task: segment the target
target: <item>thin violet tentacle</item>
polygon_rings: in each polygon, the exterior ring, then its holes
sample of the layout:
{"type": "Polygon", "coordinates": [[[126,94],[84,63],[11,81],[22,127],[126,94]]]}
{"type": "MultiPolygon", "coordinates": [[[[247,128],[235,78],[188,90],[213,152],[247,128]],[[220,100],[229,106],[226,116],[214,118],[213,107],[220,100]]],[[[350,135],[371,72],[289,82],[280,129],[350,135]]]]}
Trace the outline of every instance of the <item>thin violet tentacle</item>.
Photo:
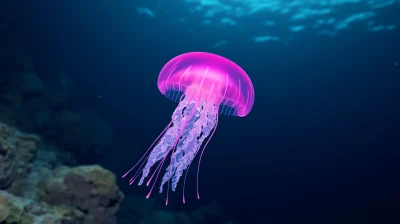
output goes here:
{"type": "MultiPolygon", "coordinates": [[[[155,146],[151,152],[146,164],[145,168],[143,170],[143,174],[140,179],[138,185],[142,185],[145,178],[149,175],[151,167],[156,163],[164,158],[169,152],[169,150],[173,141],[179,133],[181,128],[183,124],[182,120],[184,115],[183,112],[187,106],[192,107],[187,104],[187,100],[183,100],[178,106],[174,112],[172,116],[172,126],[166,131],[165,135],[161,138],[160,143],[155,146]]],[[[185,98],[181,97],[183,99],[185,98]]]]}
{"type": "MultiPolygon", "coordinates": [[[[188,131],[186,128],[188,123],[193,117],[192,111],[193,112],[195,112],[196,106],[197,108],[196,103],[192,104],[189,103],[192,102],[193,96],[194,95],[192,95],[187,104],[182,110],[183,117],[180,123],[183,123],[184,128],[181,129],[180,134],[177,134],[178,137],[174,137],[176,138],[174,139],[178,141],[174,141],[175,145],[175,149],[178,147],[178,143],[183,139],[179,139],[183,136],[183,132],[188,131]],[[189,118],[188,119],[188,120],[185,119],[189,118]],[[186,120],[186,122],[183,121],[186,120]],[[187,115],[184,115],[185,114],[187,115]]],[[[162,185],[160,188],[160,194],[162,191],[162,185]]],[[[173,149],[173,154],[175,151],[175,150],[174,151],[173,149]]],[[[168,173],[170,173],[169,171],[168,173]]],[[[163,182],[164,184],[164,181],[163,182]]]]}
{"type": "MultiPolygon", "coordinates": [[[[157,180],[161,170],[160,168],[157,173],[157,175],[155,181],[154,181],[152,186],[149,192],[146,197],[147,198],[149,198],[152,192],[157,180]]],[[[165,160],[167,157],[166,155],[160,163],[160,164],[162,168],[162,164],[163,165],[165,160]]],[[[168,156],[169,151],[167,154],[168,156]]]]}
{"type": "Polygon", "coordinates": [[[156,172],[158,172],[159,168],[160,170],[162,166],[161,163],[161,161],[159,164],[152,175],[149,179],[147,183],[146,184],[147,187],[150,183],[156,172]]]}
{"type": "MultiPolygon", "coordinates": [[[[147,159],[143,160],[142,164],[136,172],[134,176],[132,177],[130,181],[132,182],[129,184],[132,184],[136,178],[141,174],[139,173],[142,173],[144,168],[143,167],[147,162],[148,158],[150,157],[150,153],[149,153],[146,158],[147,159]]],[[[159,144],[161,141],[161,139],[160,139],[157,144],[159,144]]]]}
{"type": "MultiPolygon", "coordinates": [[[[170,178],[172,180],[172,189],[174,192],[180,179],[182,175],[183,171],[187,169],[188,165],[194,160],[195,154],[201,146],[204,140],[210,133],[214,127],[215,123],[215,106],[203,106],[203,101],[201,106],[197,106],[196,111],[195,117],[189,121],[189,123],[185,129],[184,133],[181,138],[178,144],[176,152],[172,156],[173,160],[172,167],[173,170],[172,175],[173,173],[172,179],[170,177],[170,172],[167,172],[164,176],[162,183],[163,184],[167,182],[170,178]]],[[[162,185],[160,186],[160,192],[162,192],[162,185]]]]}
{"type": "MultiPolygon", "coordinates": [[[[170,151],[171,152],[173,150],[176,144],[180,137],[181,133],[177,139],[176,137],[175,144],[173,144],[167,153],[166,156],[165,156],[160,164],[161,168],[164,163],[170,151]]],[[[145,197],[148,198],[149,198],[151,194],[159,176],[161,169],[159,169],[157,173],[157,175],[155,181],[153,183],[152,187],[149,192],[147,196],[145,197]]],[[[168,202],[168,195],[167,198],[166,205],[168,202]]]]}
{"type": "MultiPolygon", "coordinates": [[[[168,155],[174,147],[173,146],[172,144],[171,147],[165,155],[163,159],[162,160],[159,165],[160,169],[158,171],[154,182],[153,183],[153,184],[149,192],[146,197],[147,198],[149,198],[153,190],[158,178],[162,167],[165,161],[168,156],[168,155]]],[[[183,94],[181,97],[181,101],[184,97],[184,96],[183,94]]],[[[189,103],[192,99],[192,96],[189,101],[189,103]]],[[[179,137],[175,138],[179,140],[179,137]]],[[[154,172],[153,176],[155,174],[154,172]]]]}
{"type": "MultiPolygon", "coordinates": [[[[174,121],[170,121],[170,122],[165,128],[153,142],[136,164],[121,177],[124,178],[137,166],[150,151],[153,147],[153,145],[158,141],[158,142],[157,145],[160,141],[157,140],[161,139],[163,137],[168,129],[169,128],[170,128],[173,122],[174,121]]],[[[179,102],[181,102],[183,99],[185,95],[184,93],[180,98],[179,102]]],[[[148,154],[147,157],[144,161],[146,161],[149,156],[148,154]]],[[[139,171],[141,169],[140,167],[139,171]]]]}
{"type": "MultiPolygon", "coordinates": [[[[184,204],[186,203],[185,196],[185,190],[187,175],[189,171],[190,167],[194,160],[192,160],[188,165],[186,170],[184,179],[182,195],[182,200],[184,204]]],[[[194,154],[193,158],[195,158],[199,150],[197,149],[195,153],[194,154]]],[[[206,101],[206,105],[205,103],[204,108],[207,108],[208,103],[206,101]]],[[[201,112],[206,113],[207,113],[206,109],[205,109],[201,112]]],[[[204,115],[207,116],[207,114],[204,115]]],[[[207,100],[209,97],[208,95],[208,97],[207,100]]]]}
{"type": "Polygon", "coordinates": [[[171,126],[172,122],[172,120],[167,126],[156,139],[146,151],[138,162],[129,170],[121,177],[124,178],[136,167],[145,156],[152,148],[155,143],[159,139],[163,136],[169,127],[171,126]]]}
{"type": "MultiPolygon", "coordinates": [[[[208,130],[206,129],[211,127],[214,131],[215,126],[214,126],[216,123],[213,124],[213,119],[212,117],[214,113],[215,117],[217,117],[218,113],[218,109],[217,109],[216,109],[214,104],[212,101],[211,105],[212,109],[211,111],[207,110],[207,114],[205,114],[206,118],[206,123],[203,124],[202,131],[203,134],[200,140],[199,148],[197,149],[193,158],[197,155],[200,150],[199,149],[201,146],[201,144],[203,141],[209,134],[211,130],[209,128],[208,130]],[[217,110],[215,111],[214,111],[215,109],[217,110]]],[[[183,188],[182,197],[183,203],[186,203],[185,194],[185,190],[187,175],[189,171],[189,169],[193,161],[193,159],[188,166],[185,176],[184,180],[184,184],[183,188]]],[[[211,135],[210,138],[212,137],[211,135]]]]}
{"type": "MultiPolygon", "coordinates": [[[[188,123],[194,115],[194,114],[199,103],[199,101],[197,101],[195,105],[192,109],[191,113],[185,122],[185,123],[178,138],[175,140],[174,147],[175,148],[181,136],[182,135],[184,130],[188,123]]],[[[168,203],[169,195],[170,179],[168,181],[168,187],[166,201],[166,206],[168,203]]],[[[172,166],[170,166],[170,177],[168,178],[171,178],[172,174],[172,166]]],[[[172,163],[172,159],[171,157],[171,161],[172,163]]]]}
{"type": "Polygon", "coordinates": [[[215,114],[217,114],[216,119],[216,124],[212,133],[207,141],[204,146],[200,155],[199,161],[198,163],[198,167],[196,181],[197,197],[199,199],[200,199],[199,192],[199,186],[198,188],[199,184],[198,185],[199,181],[199,175],[200,165],[203,153],[204,153],[206,147],[210,141],[214,134],[218,125],[218,113],[215,114]]]}
{"type": "Polygon", "coordinates": [[[142,163],[142,164],[131,179],[130,180],[130,185],[133,184],[134,180],[135,181],[142,171],[145,164],[146,164],[146,160],[149,158],[150,154],[146,157],[146,158],[142,163]]]}

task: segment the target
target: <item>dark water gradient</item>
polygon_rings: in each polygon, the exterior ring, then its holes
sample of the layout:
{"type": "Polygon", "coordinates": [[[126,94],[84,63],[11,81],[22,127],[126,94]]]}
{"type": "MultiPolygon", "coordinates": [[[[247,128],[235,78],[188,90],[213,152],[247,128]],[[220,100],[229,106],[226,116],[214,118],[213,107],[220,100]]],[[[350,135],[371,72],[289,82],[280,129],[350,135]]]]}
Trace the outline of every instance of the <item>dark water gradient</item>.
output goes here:
{"type": "MultiPolygon", "coordinates": [[[[201,173],[201,194],[204,201],[215,199],[231,207],[241,223],[399,223],[399,164],[400,135],[399,126],[400,67],[394,65],[394,61],[400,61],[400,35],[398,31],[389,33],[369,33],[356,29],[345,32],[335,38],[321,37],[306,32],[287,45],[280,44],[252,45],[245,41],[249,34],[239,31],[228,38],[244,44],[215,50],[210,47],[218,36],[224,35],[226,30],[214,30],[201,27],[197,24],[190,24],[201,33],[195,38],[183,30],[183,25],[173,25],[166,22],[170,12],[168,8],[152,20],[136,15],[136,4],[131,1],[39,1],[23,2],[11,12],[20,15],[13,23],[13,28],[23,42],[33,53],[39,75],[50,81],[58,67],[63,67],[72,78],[76,85],[70,98],[72,107],[89,106],[98,113],[112,120],[121,139],[121,148],[115,150],[103,160],[103,164],[118,173],[123,173],[148,146],[169,121],[176,104],[158,93],[156,83],[158,72],[169,59],[184,52],[195,51],[208,51],[228,57],[243,67],[253,80],[256,96],[253,111],[245,118],[221,116],[218,129],[203,158],[201,173]]],[[[195,200],[194,183],[188,183],[188,207],[199,205],[195,200]]],[[[145,195],[144,191],[134,187],[124,189],[125,193],[139,193],[145,195]]],[[[169,5],[178,13],[186,13],[177,5],[169,5]]],[[[156,8],[158,4],[149,2],[147,6],[156,8]]],[[[188,181],[194,182],[194,174],[188,181]]]]}

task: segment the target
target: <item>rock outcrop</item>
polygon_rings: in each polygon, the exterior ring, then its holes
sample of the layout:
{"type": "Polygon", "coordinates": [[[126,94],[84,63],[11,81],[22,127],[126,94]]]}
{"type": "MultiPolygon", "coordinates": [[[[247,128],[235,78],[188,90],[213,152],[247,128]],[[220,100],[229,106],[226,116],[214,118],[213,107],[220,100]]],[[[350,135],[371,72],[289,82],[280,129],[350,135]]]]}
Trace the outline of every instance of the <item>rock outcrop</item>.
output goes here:
{"type": "Polygon", "coordinates": [[[111,172],[97,165],[70,167],[57,164],[58,159],[55,150],[44,149],[38,149],[40,140],[38,136],[24,133],[0,122],[0,188],[0,223],[9,224],[54,223],[73,224],[77,223],[88,224],[110,224],[115,223],[115,215],[119,208],[124,196],[117,186],[115,175],[111,172]]]}
{"type": "Polygon", "coordinates": [[[60,206],[50,206],[46,204],[37,202],[29,199],[15,196],[5,191],[0,191],[0,223],[5,224],[73,224],[85,224],[84,219],[84,214],[78,210],[67,208],[60,206]]]}
{"type": "Polygon", "coordinates": [[[43,180],[40,200],[52,205],[63,205],[78,209],[85,214],[85,223],[96,224],[103,224],[115,223],[115,214],[118,210],[121,202],[123,200],[124,196],[116,184],[115,174],[99,166],[95,165],[93,166],[80,166],[71,168],[69,167],[62,166],[54,170],[52,175],[44,181],[43,180]]]}
{"type": "Polygon", "coordinates": [[[32,163],[40,140],[38,136],[23,133],[16,129],[2,123],[0,123],[0,188],[5,189],[17,195],[20,193],[20,182],[29,172],[32,167],[32,163]]]}

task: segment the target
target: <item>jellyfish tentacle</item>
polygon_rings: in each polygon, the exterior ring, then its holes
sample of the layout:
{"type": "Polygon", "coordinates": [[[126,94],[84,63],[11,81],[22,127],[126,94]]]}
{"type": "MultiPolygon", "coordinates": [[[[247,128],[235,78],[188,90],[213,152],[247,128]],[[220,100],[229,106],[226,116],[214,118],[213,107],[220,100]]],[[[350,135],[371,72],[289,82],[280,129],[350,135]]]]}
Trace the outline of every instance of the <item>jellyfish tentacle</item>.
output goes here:
{"type": "Polygon", "coordinates": [[[150,186],[149,185],[151,182],[155,174],[159,172],[158,170],[161,169],[162,165],[161,161],[155,170],[152,175],[149,179],[146,184],[146,186],[150,186]]]}
{"type": "Polygon", "coordinates": [[[164,136],[165,133],[170,126],[171,126],[172,122],[173,121],[171,121],[160,134],[153,142],[150,146],[145,152],[138,162],[129,170],[121,177],[124,178],[139,164],[150,150],[151,149],[152,149],[154,144],[163,136],[164,136]]]}
{"type": "MultiPolygon", "coordinates": [[[[154,181],[152,186],[149,192],[146,197],[147,198],[149,198],[152,192],[155,185],[156,181],[158,178],[159,174],[161,170],[162,169],[158,169],[157,175],[155,181],[154,181]]],[[[166,156],[165,156],[162,161],[161,161],[159,166],[163,167],[161,166],[163,165],[165,160],[167,157],[168,156],[166,156]]]]}
{"type": "MultiPolygon", "coordinates": [[[[181,107],[177,107],[181,109],[179,111],[177,108],[176,113],[180,113],[179,114],[181,118],[185,117],[185,114],[188,115],[190,110],[189,106],[190,107],[189,103],[185,104],[187,103],[183,102],[181,107]]],[[[161,170],[163,162],[157,167],[157,168],[150,179],[152,179],[154,175],[158,169],[159,167],[161,170]]],[[[180,99],[180,103],[183,99],[184,102],[186,99],[185,95],[182,95],[180,99]]],[[[190,102],[192,101],[193,96],[191,96],[191,98],[187,101],[190,102]]],[[[183,123],[184,122],[180,122],[180,123],[176,125],[182,125],[183,123]]],[[[168,152],[167,155],[169,152],[168,150],[168,152]]],[[[158,176],[156,179],[157,180],[158,176]]],[[[194,106],[193,108],[195,108],[194,106]]]]}
{"type": "MultiPolygon", "coordinates": [[[[192,118],[195,114],[194,112],[197,111],[197,105],[200,103],[198,102],[197,101],[193,108],[190,115],[186,121],[182,129],[180,134],[179,135],[176,139],[174,143],[174,147],[169,150],[172,150],[173,152],[173,148],[175,148],[178,143],[179,140],[182,134],[188,123],[192,118]]],[[[169,179],[168,182],[168,187],[166,199],[166,205],[168,204],[169,192],[169,179]]],[[[172,165],[171,167],[170,173],[171,175],[172,165]]]]}
{"type": "MultiPolygon", "coordinates": [[[[153,175],[151,175],[150,179],[147,181],[146,186],[150,186],[149,185],[155,174],[159,172],[158,170],[162,168],[162,164],[165,164],[160,162],[156,169],[154,171],[153,175]]],[[[176,112],[183,116],[181,111],[178,111],[176,112]]],[[[182,101],[183,95],[182,95],[180,99],[180,101],[182,101]]],[[[164,156],[167,157],[169,152],[164,156]]],[[[185,107],[181,110],[183,111],[185,108],[185,107]]],[[[156,182],[157,180],[157,179],[156,177],[156,181],[153,182],[156,182]]]]}
{"type": "MultiPolygon", "coordinates": [[[[163,179],[163,183],[168,180],[172,180],[172,190],[175,191],[180,178],[184,170],[187,169],[192,162],[196,155],[200,147],[204,140],[209,134],[214,124],[209,122],[208,121],[207,117],[210,112],[210,109],[206,102],[201,102],[202,105],[197,107],[197,119],[190,122],[193,122],[187,126],[190,126],[179,141],[176,152],[172,156],[172,162],[166,170],[171,170],[171,166],[174,172],[167,173],[163,179]],[[209,125],[211,128],[207,128],[209,125]],[[184,136],[186,133],[186,137],[184,136]],[[171,179],[172,173],[173,175],[171,179]]],[[[160,192],[162,192],[162,185],[160,188],[160,192]]]]}
{"type": "MultiPolygon", "coordinates": [[[[195,110],[192,111],[194,114],[190,116],[187,124],[185,129],[183,129],[184,133],[183,131],[181,138],[177,144],[176,149],[171,157],[171,162],[169,166],[167,168],[167,173],[164,175],[162,183],[160,187],[160,194],[163,190],[163,184],[168,181],[174,176],[175,178],[174,172],[181,163],[182,158],[186,156],[188,152],[189,148],[187,142],[191,143],[190,142],[190,138],[192,138],[196,135],[194,130],[193,129],[200,116],[201,110],[201,106],[197,106],[196,105],[195,110]]],[[[175,189],[176,185],[176,181],[173,181],[173,192],[175,189]]],[[[201,102],[202,103],[197,103],[198,105],[203,103],[201,102]]]]}
{"type": "Polygon", "coordinates": [[[194,158],[195,158],[198,152],[199,147],[202,143],[205,137],[208,136],[209,133],[205,132],[204,129],[209,123],[207,116],[208,116],[206,108],[207,108],[207,102],[202,112],[202,118],[199,118],[206,120],[203,122],[201,122],[200,129],[201,127],[201,131],[199,132],[203,132],[203,137],[199,139],[199,143],[197,148],[194,153],[193,157],[187,165],[187,168],[185,174],[183,186],[182,195],[182,199],[183,203],[186,203],[185,196],[185,190],[187,174],[188,174],[189,170],[194,158]]]}
{"type": "MultiPolygon", "coordinates": [[[[153,174],[150,178],[146,185],[147,186],[148,186],[156,173],[158,173],[157,171],[160,169],[162,169],[162,164],[164,164],[160,162],[160,163],[157,167],[153,174]]],[[[186,118],[185,117],[185,112],[178,111],[178,113],[183,114],[183,118],[186,118]]],[[[189,110],[186,110],[186,114],[190,113],[189,112],[189,110]]],[[[187,108],[185,107],[182,110],[182,111],[187,108]]],[[[166,156],[164,157],[168,157],[167,156],[169,152],[168,152],[166,156]]],[[[186,128],[182,128],[183,131],[186,128]]],[[[174,147],[170,148],[172,149],[176,148],[174,147]]],[[[181,99],[181,101],[183,97],[182,95],[181,99]]],[[[178,139],[181,137],[177,137],[178,139]]],[[[193,108],[195,108],[194,106],[193,108]]],[[[185,119],[181,119],[183,120],[185,119]]],[[[157,181],[157,178],[156,179],[157,181]]]]}
{"type": "MultiPolygon", "coordinates": [[[[141,163],[142,160],[144,161],[138,170],[136,174],[130,180],[130,184],[132,184],[136,178],[134,177],[137,176],[139,174],[142,168],[145,163],[145,161],[149,158],[150,154],[149,155],[150,149],[152,149],[155,143],[157,142],[157,146],[159,144],[161,140],[164,136],[166,132],[171,126],[173,121],[171,120],[170,122],[159,135],[153,142],[136,164],[123,175],[122,178],[124,178],[140,163],[141,163]],[[147,154],[148,154],[147,156],[145,160],[142,159],[146,156],[146,155],[147,154]]],[[[180,98],[179,102],[181,102],[183,100],[184,96],[184,93],[180,98]]]]}
{"type": "MultiPolygon", "coordinates": [[[[186,123],[182,122],[183,118],[182,119],[178,119],[173,122],[178,127],[180,127],[178,134],[174,134],[174,136],[172,136],[175,140],[173,144],[169,144],[170,148],[168,149],[166,153],[163,154],[162,160],[157,168],[151,178],[151,180],[156,172],[157,174],[155,180],[146,198],[150,197],[151,194],[156,183],[162,167],[165,161],[168,156],[169,152],[170,152],[175,148],[176,144],[180,137],[183,130],[184,130],[186,123]]],[[[178,115],[183,116],[182,113],[183,109],[184,109],[191,106],[190,104],[183,104],[183,106],[179,107],[179,106],[177,107],[181,109],[176,111],[175,113],[180,114],[178,115]]],[[[190,107],[188,110],[183,113],[186,113],[187,114],[191,112],[190,107]]],[[[143,175],[141,181],[145,178],[145,175],[143,175]]],[[[194,105],[193,108],[196,108],[196,105],[194,105]]],[[[172,141],[168,142],[171,143],[172,143],[172,141]]],[[[154,163],[150,164],[153,165],[154,163]]],[[[141,184],[141,183],[142,182],[138,183],[141,184]]]]}
{"type": "MultiPolygon", "coordinates": [[[[148,154],[145,160],[144,159],[141,165],[134,175],[130,180],[130,185],[133,184],[133,183],[137,178],[143,170],[144,169],[143,167],[146,163],[148,159],[150,156],[150,154],[148,154]]],[[[160,139],[157,144],[158,145],[160,143],[161,139],[160,139]]]]}
{"type": "MultiPolygon", "coordinates": [[[[182,129],[183,133],[179,138],[181,138],[177,144],[176,149],[171,156],[171,163],[167,168],[167,172],[164,176],[162,183],[160,187],[160,192],[162,192],[162,188],[164,183],[168,181],[168,187],[167,198],[169,191],[169,182],[172,178],[172,190],[174,191],[181,176],[184,170],[188,168],[197,154],[203,142],[209,135],[214,128],[216,124],[216,120],[217,112],[215,104],[211,103],[201,102],[200,106],[196,106],[196,111],[192,110],[191,112],[196,112],[196,114],[190,116],[189,121],[192,123],[186,124],[185,128],[182,129]],[[192,118],[196,115],[195,119],[192,118]]],[[[188,173],[186,171],[185,180],[188,173]]],[[[185,201],[183,192],[183,201],[185,201]]]]}
{"type": "MultiPolygon", "coordinates": [[[[204,146],[201,152],[199,159],[197,172],[196,183],[197,198],[200,199],[199,190],[199,177],[200,165],[202,157],[206,147],[212,138],[216,130],[218,123],[218,110],[216,114],[216,119],[215,126],[210,136],[204,146]]],[[[217,109],[219,106],[218,104],[218,106],[217,109]]]]}
{"type": "Polygon", "coordinates": [[[142,163],[138,170],[136,172],[130,180],[129,183],[131,186],[143,170],[144,165],[145,165],[148,158],[149,158],[150,155],[150,153],[142,163]]]}
{"type": "Polygon", "coordinates": [[[174,112],[172,118],[172,126],[168,129],[164,135],[160,140],[159,144],[156,145],[151,152],[146,165],[144,169],[143,170],[143,174],[140,180],[138,185],[141,185],[146,177],[147,177],[150,171],[150,169],[155,163],[159,161],[167,155],[168,151],[168,149],[171,145],[175,137],[180,130],[182,125],[180,121],[181,120],[183,116],[181,112],[186,105],[187,101],[186,103],[185,98],[179,105],[174,112]]]}
{"type": "MultiPolygon", "coordinates": [[[[173,148],[173,146],[171,146],[171,147],[165,155],[164,157],[156,169],[154,173],[150,179],[152,179],[155,173],[157,173],[155,180],[153,183],[153,184],[148,194],[147,194],[146,198],[149,198],[153,190],[156,183],[162,167],[169,153],[173,148]]],[[[177,111],[180,112],[178,113],[182,115],[181,111],[177,111]]],[[[183,106],[182,111],[184,108],[183,106]]],[[[179,139],[178,137],[177,139],[179,139]]]]}

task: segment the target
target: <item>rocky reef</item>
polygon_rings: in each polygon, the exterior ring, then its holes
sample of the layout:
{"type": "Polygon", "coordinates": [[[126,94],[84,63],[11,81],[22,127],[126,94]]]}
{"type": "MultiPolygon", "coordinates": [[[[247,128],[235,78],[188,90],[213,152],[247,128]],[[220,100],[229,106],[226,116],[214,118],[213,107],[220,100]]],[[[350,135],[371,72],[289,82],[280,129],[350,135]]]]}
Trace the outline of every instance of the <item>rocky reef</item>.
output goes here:
{"type": "MultiPolygon", "coordinates": [[[[96,132],[91,132],[79,112],[69,109],[66,92],[61,89],[53,88],[43,81],[37,74],[33,61],[30,56],[9,32],[7,23],[0,23],[0,98],[0,224],[51,224],[61,223],[103,224],[116,223],[116,213],[124,196],[118,187],[113,173],[99,166],[77,166],[87,155],[105,152],[105,145],[110,143],[104,140],[99,144],[96,132]]],[[[97,125],[96,130],[106,126],[108,133],[112,133],[107,122],[99,119],[91,123],[98,123],[106,125],[97,125]]]]}
{"type": "Polygon", "coordinates": [[[54,224],[58,223],[73,224],[85,224],[85,214],[76,209],[73,209],[61,206],[50,206],[44,203],[37,202],[33,200],[21,197],[16,196],[5,191],[0,191],[0,223],[9,224],[54,224]]]}
{"type": "Polygon", "coordinates": [[[16,129],[2,123],[0,123],[0,189],[7,189],[11,192],[17,194],[21,191],[20,186],[21,186],[20,182],[24,175],[30,171],[32,167],[32,162],[34,158],[37,148],[38,144],[40,140],[38,136],[34,135],[25,134],[21,132],[16,129]]]}
{"type": "Polygon", "coordinates": [[[59,167],[53,171],[51,175],[41,183],[40,201],[44,201],[51,205],[61,206],[65,205],[77,209],[85,214],[85,219],[86,223],[113,223],[115,215],[119,208],[121,202],[124,196],[116,184],[115,175],[111,172],[97,165],[92,166],[80,166],[71,168],[64,166],[59,167]]]}
{"type": "Polygon", "coordinates": [[[0,185],[2,189],[0,193],[0,223],[4,224],[53,223],[107,224],[116,222],[115,215],[124,196],[117,186],[114,174],[98,165],[69,167],[61,165],[54,167],[52,156],[44,157],[36,156],[42,149],[38,146],[45,145],[40,143],[40,138],[35,135],[27,134],[0,122],[0,185]]]}

